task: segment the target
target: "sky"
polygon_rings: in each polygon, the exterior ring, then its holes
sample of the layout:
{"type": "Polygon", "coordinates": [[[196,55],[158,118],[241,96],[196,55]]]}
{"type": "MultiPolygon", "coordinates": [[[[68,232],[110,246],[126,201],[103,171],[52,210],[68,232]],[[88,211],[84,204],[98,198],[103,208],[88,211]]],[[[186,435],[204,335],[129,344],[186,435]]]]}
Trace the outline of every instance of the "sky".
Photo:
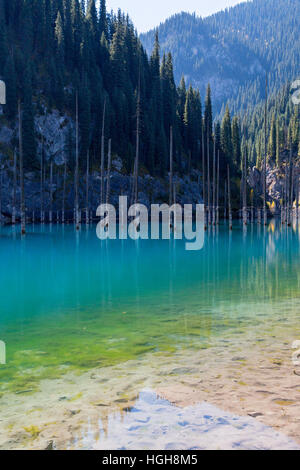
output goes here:
{"type": "Polygon", "coordinates": [[[166,19],[172,15],[183,11],[192,13],[195,12],[199,16],[204,17],[231,6],[241,3],[242,0],[107,0],[107,8],[109,12],[112,9],[116,11],[120,8],[124,12],[128,13],[139,33],[145,32],[157,26],[166,19]]]}

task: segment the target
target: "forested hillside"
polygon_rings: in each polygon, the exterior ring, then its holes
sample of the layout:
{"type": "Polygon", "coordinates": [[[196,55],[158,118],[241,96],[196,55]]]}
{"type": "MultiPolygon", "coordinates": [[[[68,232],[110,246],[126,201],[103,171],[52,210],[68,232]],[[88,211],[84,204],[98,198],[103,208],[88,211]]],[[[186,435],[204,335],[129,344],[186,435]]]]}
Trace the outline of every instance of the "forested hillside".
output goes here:
{"type": "MultiPolygon", "coordinates": [[[[275,88],[297,69],[299,50],[293,49],[285,67],[283,58],[284,44],[290,43],[283,33],[283,26],[276,28],[270,18],[270,28],[261,24],[259,30],[253,29],[251,41],[247,39],[248,26],[242,34],[243,26],[255,21],[252,6],[247,4],[203,21],[189,15],[180,15],[169,21],[178,23],[177,33],[182,19],[192,22],[196,32],[198,21],[203,31],[202,46],[212,48],[208,77],[215,73],[225,77],[238,72],[243,68],[246,78],[257,69],[262,71],[261,78],[249,83],[242,96],[246,111],[230,102],[220,117],[214,115],[216,90],[207,84],[201,94],[183,78],[177,87],[174,77],[173,56],[161,46],[158,33],[154,36],[150,54],[146,53],[129,18],[120,13],[107,13],[105,0],[101,0],[99,10],[94,0],[0,0],[0,76],[7,84],[7,101],[0,116],[0,173],[5,186],[2,192],[2,208],[9,217],[16,199],[15,189],[11,195],[12,182],[16,187],[20,152],[20,134],[18,109],[22,118],[21,134],[25,173],[25,198],[33,211],[41,202],[48,208],[56,201],[57,211],[66,202],[68,209],[74,208],[75,192],[80,207],[87,207],[90,196],[94,210],[99,202],[99,179],[103,188],[108,162],[109,140],[112,144],[112,156],[120,162],[113,180],[115,195],[123,193],[131,195],[137,148],[139,152],[138,174],[142,180],[140,197],[148,203],[153,200],[169,201],[170,135],[172,129],[174,174],[178,179],[178,200],[187,202],[191,194],[188,188],[194,181],[193,202],[210,193],[218,160],[221,182],[231,175],[233,206],[239,208],[240,188],[245,182],[246,172],[256,165],[260,171],[265,155],[265,137],[267,141],[268,161],[279,168],[289,149],[296,162],[299,144],[299,109],[290,100],[290,85],[285,85],[278,94],[275,88]],[[266,89],[264,67],[276,59],[278,66],[270,74],[266,130],[264,105],[260,103],[266,89]],[[272,33],[277,49],[277,57],[266,45],[255,43],[254,39],[262,29],[268,38],[272,33]],[[218,67],[218,55],[213,54],[221,45],[229,55],[223,57],[222,68],[218,67]],[[251,61],[257,65],[249,72],[247,64],[251,61]],[[75,128],[78,102],[78,134],[75,128]],[[78,173],[75,164],[76,153],[79,157],[78,173]],[[153,176],[151,189],[147,179],[149,175],[153,176]],[[282,44],[276,34],[279,30],[283,37],[282,44]],[[231,62],[232,53],[236,54],[236,62],[231,62]],[[92,196],[87,193],[90,183],[92,196]]],[[[183,50],[190,51],[189,42],[192,36],[187,33],[185,41],[174,59],[178,61],[183,50]]],[[[289,13],[282,23],[289,25],[289,13]]],[[[200,69],[205,71],[205,63],[204,58],[200,69]]],[[[279,11],[274,5],[274,19],[279,11]]],[[[296,26],[298,19],[293,18],[292,24],[296,26]]]]}
{"type": "MultiPolygon", "coordinates": [[[[282,162],[282,155],[287,150],[292,149],[292,153],[295,157],[300,155],[300,129],[299,125],[300,121],[300,112],[299,105],[294,105],[291,96],[291,88],[287,83],[279,92],[275,92],[268,98],[267,117],[268,161],[275,165],[280,166],[282,162]]],[[[242,118],[242,148],[247,153],[249,166],[257,165],[260,169],[264,158],[265,138],[264,132],[265,114],[265,105],[261,104],[254,107],[250,106],[242,118]]]]}
{"type": "MultiPolygon", "coordinates": [[[[183,74],[189,83],[199,88],[202,94],[207,82],[211,84],[217,113],[224,107],[229,99],[231,108],[235,112],[257,103],[264,97],[265,72],[269,73],[271,90],[277,90],[286,83],[295,79],[299,75],[300,52],[300,4],[298,0],[252,0],[238,5],[204,19],[184,13],[176,15],[168,20],[158,28],[162,49],[170,50],[174,58],[175,77],[178,82],[183,74]]],[[[151,31],[140,37],[147,50],[151,47],[155,31],[151,31]]]]}
{"type": "MultiPolygon", "coordinates": [[[[42,131],[36,122],[37,116],[46,115],[56,108],[62,115],[69,114],[75,120],[75,105],[77,92],[79,100],[80,151],[82,167],[89,149],[92,165],[99,165],[99,159],[103,116],[105,111],[104,129],[106,141],[111,137],[113,152],[123,159],[128,172],[132,171],[135,152],[137,103],[139,97],[141,116],[140,132],[141,164],[152,174],[163,175],[168,168],[170,126],[173,126],[176,149],[175,164],[181,166],[181,154],[192,150],[192,163],[201,157],[194,150],[202,135],[202,112],[199,92],[191,88],[178,95],[174,81],[172,57],[168,54],[161,56],[158,39],[154,41],[150,59],[146,54],[130,20],[119,11],[116,15],[107,13],[105,0],[101,0],[99,12],[94,0],[87,2],[76,0],[0,0],[0,20],[1,26],[0,49],[0,76],[5,79],[7,86],[7,104],[4,109],[5,117],[10,126],[14,126],[17,114],[17,104],[20,97],[23,114],[24,161],[27,168],[38,167],[39,163],[38,149],[42,131]]],[[[70,166],[74,159],[75,133],[71,131],[66,145],[70,166]]]]}

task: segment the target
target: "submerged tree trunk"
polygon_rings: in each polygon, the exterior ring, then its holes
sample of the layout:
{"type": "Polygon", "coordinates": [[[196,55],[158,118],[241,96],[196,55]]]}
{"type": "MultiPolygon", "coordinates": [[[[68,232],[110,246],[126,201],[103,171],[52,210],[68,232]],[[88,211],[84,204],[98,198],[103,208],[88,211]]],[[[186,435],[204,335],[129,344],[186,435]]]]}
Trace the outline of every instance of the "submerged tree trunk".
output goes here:
{"type": "Polygon", "coordinates": [[[0,170],[0,224],[1,222],[2,206],[2,192],[3,176],[3,168],[1,165],[0,170]]]}
{"type": "Polygon", "coordinates": [[[299,214],[299,175],[297,175],[296,180],[296,219],[298,222],[299,214]]]}
{"type": "Polygon", "coordinates": [[[53,220],[52,215],[53,217],[53,161],[51,161],[50,166],[50,199],[49,216],[49,223],[52,224],[53,220]]]}
{"type": "Polygon", "coordinates": [[[227,167],[228,186],[228,203],[229,221],[229,229],[232,230],[232,215],[231,198],[231,192],[230,177],[230,173],[229,164],[227,167]]]}
{"type": "Polygon", "coordinates": [[[66,184],[67,168],[67,164],[65,159],[64,168],[63,186],[62,209],[62,224],[66,223],[65,222],[65,208],[66,190],[66,184]]]}
{"type": "Polygon", "coordinates": [[[217,202],[216,213],[216,224],[219,225],[219,210],[220,186],[220,152],[218,149],[218,153],[217,170],[217,199],[216,204],[217,202]]]}
{"type": "Polygon", "coordinates": [[[227,218],[227,179],[225,179],[224,197],[224,220],[228,219],[227,218]]]}
{"type": "MultiPolygon", "coordinates": [[[[203,198],[204,210],[204,214],[206,214],[206,189],[205,172],[206,171],[205,166],[205,148],[204,137],[203,122],[202,124],[202,175],[203,193],[203,198]]],[[[205,216],[205,227],[206,225],[206,215],[205,216]]]]}
{"type": "Polygon", "coordinates": [[[267,214],[266,193],[267,189],[266,180],[266,176],[267,156],[267,123],[268,103],[268,79],[266,74],[266,86],[265,107],[265,148],[264,163],[264,167],[263,176],[264,180],[263,187],[264,191],[263,200],[264,206],[263,210],[264,224],[266,227],[267,223],[267,214]]]}
{"type": "Polygon", "coordinates": [[[89,149],[87,152],[86,171],[86,202],[85,206],[86,206],[85,210],[86,224],[87,226],[89,223],[89,174],[90,158],[89,149]]]}
{"type": "Polygon", "coordinates": [[[172,199],[173,177],[173,128],[171,125],[170,130],[170,167],[169,186],[169,205],[172,206],[172,199]]]}
{"type": "Polygon", "coordinates": [[[13,176],[13,189],[12,208],[12,225],[15,225],[16,223],[16,198],[17,178],[17,156],[16,149],[14,149],[14,157],[13,176]]]}
{"type": "Polygon", "coordinates": [[[104,200],[104,176],[105,156],[105,126],[106,106],[106,99],[105,97],[103,112],[102,126],[101,143],[101,176],[100,174],[101,179],[100,198],[100,204],[103,204],[104,200]]]}
{"type": "Polygon", "coordinates": [[[41,199],[40,216],[40,220],[43,225],[44,221],[44,146],[43,135],[42,137],[42,142],[41,155],[40,174],[40,187],[41,199]]]}
{"type": "Polygon", "coordinates": [[[139,83],[138,88],[137,107],[137,111],[136,132],[136,151],[135,166],[134,187],[134,203],[137,204],[138,202],[138,187],[139,165],[139,158],[140,136],[140,127],[141,105],[141,82],[140,69],[139,71],[139,83]]]}
{"type": "Polygon", "coordinates": [[[22,119],[21,102],[19,98],[18,105],[19,127],[19,156],[20,178],[20,199],[21,221],[21,234],[25,236],[26,230],[26,216],[25,201],[24,184],[24,180],[23,157],[23,138],[22,123],[22,119]]]}
{"type": "Polygon", "coordinates": [[[247,174],[246,176],[247,170],[247,155],[246,151],[244,155],[243,166],[243,224],[246,225],[247,225],[248,221],[247,206],[247,174]]]}
{"type": "Polygon", "coordinates": [[[112,148],[112,143],[111,139],[109,139],[108,148],[108,158],[107,177],[107,186],[106,199],[106,203],[109,204],[110,202],[110,187],[111,169],[111,163],[112,153],[111,146],[112,148]]]}
{"type": "Polygon", "coordinates": [[[287,219],[287,223],[290,227],[292,220],[292,210],[293,200],[292,181],[292,139],[290,142],[290,148],[289,163],[288,182],[288,202],[287,219]]]}
{"type": "Polygon", "coordinates": [[[80,226],[79,204],[79,126],[78,105],[78,91],[76,91],[76,154],[75,175],[75,218],[76,230],[79,230],[80,226]]]}
{"type": "Polygon", "coordinates": [[[212,224],[211,223],[210,200],[211,193],[210,182],[210,155],[209,134],[207,137],[207,201],[208,219],[208,225],[212,224]]]}
{"type": "Polygon", "coordinates": [[[216,224],[216,143],[214,138],[213,162],[213,209],[212,207],[213,215],[212,213],[213,219],[213,226],[217,225],[216,224]]]}

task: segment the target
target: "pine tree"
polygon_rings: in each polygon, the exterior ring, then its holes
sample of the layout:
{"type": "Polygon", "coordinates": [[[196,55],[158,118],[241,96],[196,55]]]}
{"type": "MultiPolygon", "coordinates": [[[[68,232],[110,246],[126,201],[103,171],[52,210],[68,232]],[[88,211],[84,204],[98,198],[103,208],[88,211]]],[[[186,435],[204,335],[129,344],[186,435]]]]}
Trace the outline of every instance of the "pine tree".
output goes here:
{"type": "Polygon", "coordinates": [[[208,84],[205,101],[204,122],[204,132],[205,144],[208,140],[211,144],[212,140],[213,120],[212,106],[211,93],[211,88],[209,84],[208,84]]]}
{"type": "Polygon", "coordinates": [[[239,121],[237,116],[235,116],[232,121],[232,138],[233,162],[237,169],[241,169],[241,151],[240,132],[239,121]]]}
{"type": "Polygon", "coordinates": [[[107,17],[106,0],[100,0],[100,11],[99,26],[100,36],[104,33],[106,39],[108,39],[108,22],[107,17]]]}
{"type": "Polygon", "coordinates": [[[271,130],[269,140],[269,156],[273,159],[275,159],[276,155],[276,144],[277,140],[276,131],[276,121],[275,114],[273,113],[271,125],[271,130]]]}
{"type": "Polygon", "coordinates": [[[223,154],[224,154],[226,163],[229,164],[232,160],[233,150],[232,141],[231,120],[229,109],[228,105],[227,104],[224,117],[222,122],[221,131],[221,146],[223,154]]]}
{"type": "Polygon", "coordinates": [[[65,58],[65,42],[64,37],[63,24],[61,14],[59,10],[58,12],[55,24],[55,35],[57,47],[57,55],[60,67],[63,67],[64,62],[65,58]]]}

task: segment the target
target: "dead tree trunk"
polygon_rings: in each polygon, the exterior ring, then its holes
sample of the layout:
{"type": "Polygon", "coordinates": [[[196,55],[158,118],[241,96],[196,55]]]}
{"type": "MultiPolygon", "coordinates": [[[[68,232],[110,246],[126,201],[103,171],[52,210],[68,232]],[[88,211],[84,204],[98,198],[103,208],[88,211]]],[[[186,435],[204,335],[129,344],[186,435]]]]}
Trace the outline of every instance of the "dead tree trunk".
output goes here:
{"type": "Polygon", "coordinates": [[[217,170],[217,199],[216,204],[217,202],[216,213],[216,224],[219,225],[219,204],[220,184],[220,152],[218,149],[218,153],[217,170]]]}
{"type": "Polygon", "coordinates": [[[288,185],[287,189],[288,193],[288,199],[287,218],[287,223],[290,227],[292,220],[292,209],[293,199],[291,187],[292,185],[292,140],[290,140],[290,145],[289,162],[288,181],[288,185]]]}
{"type": "Polygon", "coordinates": [[[14,157],[13,176],[13,189],[12,208],[12,225],[15,225],[16,223],[16,197],[17,177],[17,156],[16,149],[14,149],[14,157]]]}
{"type": "Polygon", "coordinates": [[[248,221],[247,208],[247,184],[246,186],[247,180],[247,175],[246,177],[247,169],[247,151],[245,151],[243,163],[243,224],[246,225],[247,225],[248,221]]]}
{"type": "MultiPolygon", "coordinates": [[[[204,210],[204,214],[206,214],[206,190],[205,171],[206,171],[205,166],[205,151],[204,132],[204,127],[202,122],[202,175],[203,193],[203,198],[204,210]]],[[[206,221],[206,217],[205,215],[205,219],[206,221]]],[[[205,221],[205,225],[206,227],[206,223],[205,221]]]]}
{"type": "Polygon", "coordinates": [[[263,200],[264,206],[263,210],[264,224],[266,227],[267,223],[267,215],[266,194],[267,188],[266,179],[267,159],[267,124],[268,104],[268,78],[266,74],[266,86],[265,107],[265,145],[264,166],[264,182],[263,187],[264,185],[264,191],[263,200]]]}
{"type": "Polygon", "coordinates": [[[40,220],[43,225],[44,221],[44,146],[43,135],[42,138],[41,156],[40,169],[40,187],[41,199],[40,216],[40,220]]]}
{"type": "Polygon", "coordinates": [[[108,148],[108,158],[107,177],[107,186],[106,199],[106,203],[109,204],[110,202],[110,194],[111,180],[110,182],[111,176],[111,169],[112,151],[112,143],[111,139],[109,139],[108,148]]]}
{"type": "Polygon", "coordinates": [[[209,135],[207,135],[207,200],[208,220],[208,225],[212,224],[211,223],[211,219],[210,204],[211,204],[210,199],[211,194],[210,181],[210,148],[209,135]]]}
{"type": "Polygon", "coordinates": [[[227,218],[227,179],[225,179],[225,183],[224,196],[224,220],[228,219],[227,218]]]}
{"type": "Polygon", "coordinates": [[[25,236],[26,230],[26,216],[25,201],[24,184],[24,180],[23,157],[23,138],[22,123],[22,119],[21,102],[19,98],[18,105],[19,127],[19,149],[20,183],[20,192],[21,226],[21,234],[25,236]]]}
{"type": "Polygon", "coordinates": [[[172,198],[173,184],[173,128],[174,127],[170,126],[170,167],[169,186],[169,205],[172,206],[172,202],[173,196],[172,198]]]}
{"type": "Polygon", "coordinates": [[[89,223],[89,163],[90,157],[89,150],[87,151],[86,170],[86,198],[85,211],[86,225],[90,224],[89,223]]]}
{"type": "Polygon", "coordinates": [[[79,126],[78,105],[78,91],[76,91],[76,154],[75,175],[75,218],[76,230],[79,230],[80,226],[79,204],[79,126]]]}
{"type": "Polygon", "coordinates": [[[51,161],[50,166],[50,199],[49,216],[49,222],[51,225],[53,220],[52,220],[53,202],[53,161],[51,161]]]}
{"type": "Polygon", "coordinates": [[[104,176],[105,156],[105,126],[106,106],[106,99],[105,97],[103,112],[102,126],[101,143],[101,183],[100,200],[100,204],[103,204],[104,200],[104,176]]]}
{"type": "Polygon", "coordinates": [[[213,226],[217,225],[216,224],[216,143],[214,138],[213,162],[213,206],[212,210],[213,226]]]}
{"type": "MultiPolygon", "coordinates": [[[[1,219],[2,209],[2,192],[3,176],[3,168],[1,165],[0,172],[0,219],[1,219]]],[[[1,220],[0,221],[1,224],[1,220]]]]}
{"type": "Polygon", "coordinates": [[[140,135],[140,126],[141,104],[141,79],[140,70],[139,72],[139,83],[138,87],[137,106],[137,112],[136,133],[136,151],[135,166],[134,187],[134,203],[137,204],[138,200],[138,186],[139,164],[139,157],[140,135]]]}
{"type": "Polygon", "coordinates": [[[63,185],[63,189],[62,206],[62,224],[66,223],[65,222],[65,209],[66,191],[66,184],[67,168],[67,164],[65,159],[64,166],[64,170],[63,185]]]}
{"type": "Polygon", "coordinates": [[[297,173],[296,180],[296,219],[298,223],[299,214],[298,212],[299,210],[299,176],[297,173]]]}
{"type": "Polygon", "coordinates": [[[228,185],[228,203],[229,221],[229,230],[232,230],[232,215],[231,198],[231,190],[230,177],[230,173],[229,164],[227,167],[228,185]]]}

